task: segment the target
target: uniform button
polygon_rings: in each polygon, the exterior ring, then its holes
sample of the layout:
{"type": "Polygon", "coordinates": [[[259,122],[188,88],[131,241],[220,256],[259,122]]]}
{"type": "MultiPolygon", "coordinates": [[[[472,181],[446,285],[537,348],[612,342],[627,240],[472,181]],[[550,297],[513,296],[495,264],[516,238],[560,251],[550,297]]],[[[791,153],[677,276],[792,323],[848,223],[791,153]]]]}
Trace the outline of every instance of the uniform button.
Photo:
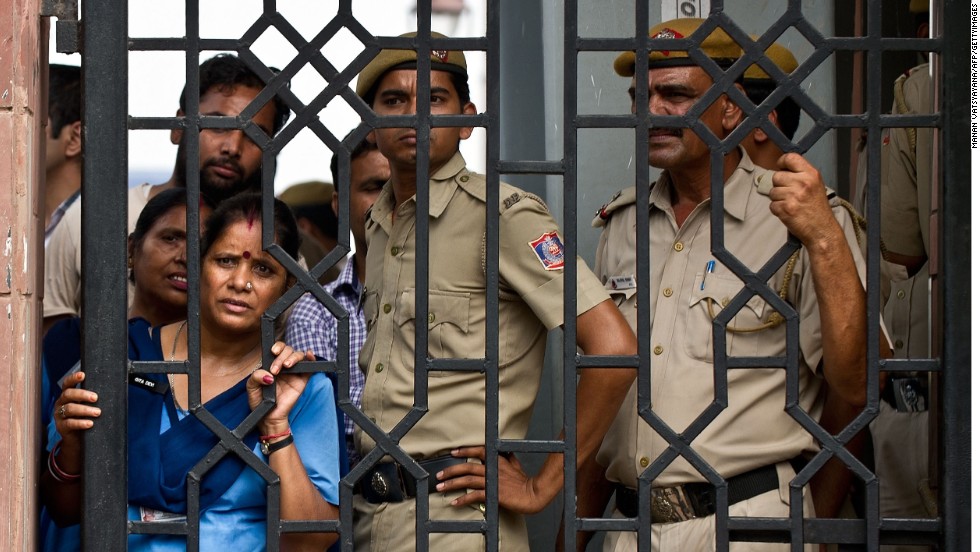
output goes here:
{"type": "Polygon", "coordinates": [[[391,312],[392,308],[393,307],[389,304],[385,304],[383,307],[383,310],[386,314],[391,312]]]}
{"type": "Polygon", "coordinates": [[[665,288],[663,291],[663,295],[666,297],[671,297],[673,293],[672,289],[670,288],[665,288]]]}
{"type": "Polygon", "coordinates": [[[400,252],[400,248],[397,246],[393,246],[390,251],[392,256],[396,256],[400,252]]]}
{"type": "Polygon", "coordinates": [[[663,352],[663,347],[659,345],[658,345],[654,347],[653,351],[655,355],[661,355],[663,352]]]}
{"type": "Polygon", "coordinates": [[[904,347],[904,343],[903,340],[899,339],[895,341],[895,345],[897,349],[900,349],[904,347]]]}
{"type": "Polygon", "coordinates": [[[900,299],[904,299],[906,295],[906,292],[903,290],[899,290],[897,294],[897,297],[900,299]]]}
{"type": "Polygon", "coordinates": [[[468,175],[464,175],[460,177],[460,181],[463,182],[468,182],[468,181],[470,177],[468,175]]]}
{"type": "Polygon", "coordinates": [[[730,302],[730,298],[726,297],[722,299],[721,303],[723,307],[727,307],[730,302]]]}
{"type": "Polygon", "coordinates": [[[433,323],[434,322],[436,318],[435,314],[430,312],[428,316],[428,321],[429,323],[433,323]]]}
{"type": "Polygon", "coordinates": [[[684,245],[680,242],[675,242],[677,243],[674,243],[673,247],[675,251],[680,252],[684,249],[684,245]]]}
{"type": "Polygon", "coordinates": [[[644,468],[648,466],[650,462],[650,460],[646,457],[642,457],[639,461],[639,465],[644,468]]]}
{"type": "Polygon", "coordinates": [[[375,368],[375,371],[378,373],[382,372],[384,368],[383,363],[378,363],[375,368]]]}

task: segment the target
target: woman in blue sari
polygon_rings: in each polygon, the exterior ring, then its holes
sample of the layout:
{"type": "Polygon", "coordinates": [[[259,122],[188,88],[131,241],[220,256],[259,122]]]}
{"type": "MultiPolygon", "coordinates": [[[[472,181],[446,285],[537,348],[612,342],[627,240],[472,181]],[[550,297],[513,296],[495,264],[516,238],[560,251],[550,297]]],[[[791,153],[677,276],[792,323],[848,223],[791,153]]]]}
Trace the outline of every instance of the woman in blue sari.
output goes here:
{"type": "MultiPolygon", "coordinates": [[[[243,438],[243,447],[228,452],[202,474],[199,493],[201,550],[233,549],[262,551],[266,544],[267,480],[259,475],[264,463],[279,476],[280,515],[283,520],[322,520],[337,519],[340,443],[332,383],[322,374],[294,374],[288,370],[299,361],[314,359],[278,342],[271,348],[275,359],[268,367],[261,363],[261,316],[293,283],[284,268],[262,247],[261,195],[247,193],[224,201],[209,218],[202,243],[200,321],[200,393],[191,393],[187,374],[147,375],[132,379],[129,391],[129,511],[131,521],[182,521],[188,509],[187,475],[211,450],[221,449],[217,435],[201,421],[204,416],[189,413],[199,405],[230,431],[261,405],[263,387],[275,388],[276,403],[243,438]]],[[[80,510],[81,435],[99,416],[95,393],[75,387],[85,376],[80,371],[66,379],[63,392],[55,404],[55,423],[62,440],[52,451],[43,481],[50,491],[48,505],[57,516],[69,519],[80,510]]],[[[131,327],[130,357],[135,360],[185,360],[189,357],[186,321],[142,332],[131,327]]],[[[276,200],[274,241],[294,258],[299,247],[295,222],[286,205],[276,200]]],[[[185,550],[185,536],[134,533],[129,540],[129,550],[185,550]]],[[[324,549],[337,539],[335,533],[284,533],[279,541],[283,549],[324,549]]]]}

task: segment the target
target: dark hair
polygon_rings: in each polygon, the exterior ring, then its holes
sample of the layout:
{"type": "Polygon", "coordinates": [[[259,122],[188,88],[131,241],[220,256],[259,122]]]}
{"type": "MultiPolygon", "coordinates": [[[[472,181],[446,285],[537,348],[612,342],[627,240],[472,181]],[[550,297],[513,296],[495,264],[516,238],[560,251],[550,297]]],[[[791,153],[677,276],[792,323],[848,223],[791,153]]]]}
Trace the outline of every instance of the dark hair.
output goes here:
{"type": "MultiPolygon", "coordinates": [[[[449,76],[460,100],[460,105],[463,106],[470,101],[470,91],[468,83],[468,75],[465,75],[451,71],[445,71],[449,76]]],[[[385,75],[394,70],[405,69],[403,65],[398,65],[391,68],[376,79],[372,86],[365,94],[363,98],[366,104],[370,107],[373,105],[379,86],[385,75]]]]}
{"type": "Polygon", "coordinates": [[[81,69],[77,66],[50,64],[49,68],[48,91],[48,113],[51,120],[51,126],[49,130],[53,138],[59,135],[63,127],[81,120],[81,69]]]}
{"type": "MultiPolygon", "coordinates": [[[[227,90],[239,85],[261,89],[265,87],[265,82],[248,67],[243,60],[233,54],[223,53],[215,56],[203,62],[200,67],[199,92],[201,97],[214,88],[221,90],[227,90]]],[[[278,95],[273,99],[276,111],[273,123],[273,134],[277,133],[285,124],[289,117],[290,112],[285,102],[278,95]]],[[[181,93],[179,104],[181,110],[186,113],[186,98],[187,90],[186,85],[181,93]]],[[[278,73],[278,69],[270,67],[273,72],[278,73]]]]}
{"type": "MultiPolygon", "coordinates": [[[[150,199],[141,211],[133,231],[129,236],[130,247],[135,250],[141,246],[146,236],[157,221],[176,207],[186,207],[187,191],[182,188],[171,188],[162,191],[150,199]]],[[[213,205],[206,197],[201,195],[201,204],[213,209],[213,205]]],[[[134,269],[130,267],[129,280],[135,284],[134,269]]]]}
{"type": "MultiPolygon", "coordinates": [[[[351,152],[350,157],[351,161],[366,153],[377,149],[377,145],[370,142],[365,138],[360,141],[351,152]]],[[[339,172],[339,156],[335,152],[330,163],[330,169],[332,176],[335,189],[338,189],[340,181],[339,172]]],[[[354,132],[353,130],[345,136],[344,141],[354,132]]]]}
{"type": "MultiPolygon", "coordinates": [[[[262,197],[261,193],[245,192],[234,196],[221,202],[208,218],[200,252],[203,257],[226,230],[234,223],[245,220],[252,220],[261,221],[261,215],[262,197]]],[[[293,214],[287,205],[279,199],[273,198],[274,205],[275,241],[286,253],[295,259],[298,255],[299,241],[298,229],[293,214]]]]}
{"type": "MultiPolygon", "coordinates": [[[[788,139],[792,140],[799,126],[801,108],[792,97],[786,97],[776,107],[777,125],[788,139]]],[[[743,79],[742,84],[748,99],[756,105],[761,104],[776,88],[775,82],[767,79],[743,79]]]]}

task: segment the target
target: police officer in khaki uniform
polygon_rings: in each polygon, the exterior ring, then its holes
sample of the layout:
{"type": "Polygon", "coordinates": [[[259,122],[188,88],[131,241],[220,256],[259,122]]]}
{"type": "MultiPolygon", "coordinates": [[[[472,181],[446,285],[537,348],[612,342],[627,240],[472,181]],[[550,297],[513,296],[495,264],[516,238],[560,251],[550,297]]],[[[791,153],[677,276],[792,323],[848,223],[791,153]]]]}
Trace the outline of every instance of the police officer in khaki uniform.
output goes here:
{"type": "MultiPolygon", "coordinates": [[[[883,256],[892,269],[889,293],[883,307],[884,320],[894,340],[895,357],[914,359],[932,358],[929,330],[929,270],[926,262],[930,255],[930,224],[932,181],[933,128],[891,128],[882,130],[881,235],[884,246],[883,256]]],[[[897,374],[889,376],[882,394],[879,416],[871,423],[877,472],[880,479],[880,512],[883,517],[925,518],[935,516],[934,497],[928,488],[928,377],[917,374],[897,374]]],[[[913,68],[895,80],[893,114],[927,114],[935,112],[933,101],[933,83],[927,63],[913,68]]],[[[911,0],[908,10],[918,18],[917,37],[929,37],[929,0],[911,0]]],[[[891,551],[924,550],[928,547],[882,547],[891,551]]]]}
{"type": "MultiPolygon", "coordinates": [[[[751,270],[760,270],[793,233],[804,247],[768,280],[770,289],[798,312],[798,370],[790,379],[783,368],[741,368],[727,370],[727,400],[692,438],[692,451],[728,482],[729,516],[787,517],[795,460],[816,450],[814,438],[787,413],[786,386],[798,385],[799,401],[789,410],[819,419],[822,405],[820,391],[823,380],[851,405],[865,403],[866,300],[861,278],[865,268],[859,238],[846,210],[839,207],[817,172],[800,155],[788,154],[778,159],[778,172],[762,169],[739,147],[723,157],[724,193],[723,201],[724,247],[751,270]]],[[[648,164],[665,170],[650,190],[649,215],[651,314],[650,396],[652,411],[677,434],[690,428],[715,399],[713,319],[728,314],[723,351],[730,357],[786,357],[788,332],[796,332],[764,297],[756,295],[743,302],[745,284],[711,251],[711,157],[709,147],[690,129],[650,128],[648,164]]],[[[637,416],[637,395],[631,392],[602,446],[595,465],[586,465],[579,482],[579,516],[595,516],[607,502],[601,482],[586,477],[602,470],[615,491],[617,516],[638,515],[638,478],[653,476],[650,532],[654,550],[712,550],[715,545],[715,492],[707,473],[673,452],[658,432],[637,416]],[[668,465],[658,470],[658,459],[668,465]]],[[[604,227],[597,253],[597,272],[631,322],[636,323],[636,286],[620,285],[636,276],[635,195],[630,187],[601,210],[595,224],[604,227]]],[[[708,92],[713,81],[683,50],[650,52],[649,109],[653,115],[682,116],[708,92]]],[[[699,120],[718,137],[727,136],[743,118],[742,110],[723,94],[704,110],[699,120]]],[[[717,28],[699,44],[702,51],[722,66],[735,62],[742,51],[725,32],[717,28]]],[[[691,36],[704,20],[678,19],[652,27],[651,37],[667,39],[691,36]]],[[[608,533],[604,550],[636,550],[637,537],[633,532],[608,533]]],[[[621,76],[634,76],[636,54],[627,51],[617,58],[614,68],[621,76]]],[[[730,550],[785,550],[786,544],[732,542],[730,550]]],[[[812,504],[806,491],[804,513],[812,516],[812,504]]]]}
{"type": "MultiPolygon", "coordinates": [[[[363,412],[386,433],[409,417],[415,403],[416,379],[421,378],[428,394],[427,410],[400,439],[398,444],[430,474],[428,516],[432,520],[484,520],[482,467],[471,459],[485,442],[486,375],[478,372],[426,371],[415,363],[416,297],[416,144],[419,133],[415,128],[377,128],[369,136],[389,162],[392,175],[367,217],[367,269],[363,305],[369,333],[358,363],[367,376],[362,402],[363,412]],[[480,466],[477,474],[466,466],[480,466]]],[[[563,324],[563,246],[557,225],[541,199],[501,182],[499,211],[499,421],[496,433],[503,439],[524,439],[541,375],[546,332],[563,324]]],[[[439,127],[430,129],[428,198],[429,228],[428,352],[428,358],[485,358],[488,344],[485,333],[487,316],[486,179],[467,170],[458,149],[459,140],[468,138],[472,128],[439,127]]],[[[362,478],[354,504],[356,515],[355,546],[359,551],[415,550],[417,514],[415,479],[385,457],[362,478]]],[[[577,344],[588,354],[636,354],[635,336],[599,282],[579,258],[578,263],[577,304],[577,344]]],[[[529,548],[522,513],[542,509],[561,488],[562,459],[555,455],[537,479],[518,481],[508,476],[520,470],[511,456],[501,462],[499,550],[515,551],[529,548]],[[540,492],[528,497],[528,487],[540,492]]],[[[412,115],[417,111],[417,62],[415,50],[384,50],[360,74],[355,91],[380,115],[412,115]]],[[[634,370],[583,370],[581,384],[589,389],[589,400],[579,403],[578,443],[582,460],[594,454],[636,374],[634,370]]],[[[431,114],[476,114],[476,107],[469,102],[465,57],[461,51],[431,51],[431,114]]],[[[485,550],[483,534],[429,533],[429,550],[485,550]]],[[[376,443],[363,431],[355,436],[362,457],[371,452],[376,443]]]]}

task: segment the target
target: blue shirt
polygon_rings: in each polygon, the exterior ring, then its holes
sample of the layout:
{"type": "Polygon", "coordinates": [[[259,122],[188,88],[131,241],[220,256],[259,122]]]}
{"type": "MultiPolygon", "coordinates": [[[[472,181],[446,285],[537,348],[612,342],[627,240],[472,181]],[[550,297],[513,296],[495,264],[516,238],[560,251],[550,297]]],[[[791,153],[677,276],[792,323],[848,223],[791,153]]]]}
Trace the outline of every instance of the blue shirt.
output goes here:
{"type": "MultiPolygon", "coordinates": [[[[334,446],[324,446],[325,443],[339,443],[338,428],[332,383],[322,372],[311,376],[306,388],[289,415],[290,425],[297,448],[311,481],[325,499],[332,504],[339,504],[339,478],[338,452],[334,446]]],[[[255,551],[266,549],[266,482],[253,470],[246,467],[237,481],[209,508],[200,514],[200,551],[228,550],[255,551]]],[[[186,551],[186,539],[182,536],[171,536],[134,534],[129,536],[128,547],[129,551],[186,551]]],[[[128,509],[129,520],[140,521],[140,507],[131,505],[128,509]]],[[[170,428],[169,415],[161,415],[160,433],[170,428]]],[[[257,445],[252,451],[264,461],[268,462],[257,445]]]]}
{"type": "MultiPolygon", "coordinates": [[[[311,350],[317,356],[329,361],[338,361],[338,319],[311,294],[307,293],[297,301],[288,319],[285,341],[296,350],[304,351],[311,350]]],[[[362,287],[356,276],[355,263],[354,259],[347,263],[337,279],[323,286],[326,293],[335,299],[344,310],[349,313],[349,366],[338,366],[339,370],[349,371],[350,399],[355,407],[360,408],[365,378],[358,366],[358,355],[365,341],[367,333],[363,312],[359,306],[362,287]]],[[[351,468],[358,462],[359,456],[353,446],[354,422],[345,414],[344,420],[348,453],[351,468]]]]}

